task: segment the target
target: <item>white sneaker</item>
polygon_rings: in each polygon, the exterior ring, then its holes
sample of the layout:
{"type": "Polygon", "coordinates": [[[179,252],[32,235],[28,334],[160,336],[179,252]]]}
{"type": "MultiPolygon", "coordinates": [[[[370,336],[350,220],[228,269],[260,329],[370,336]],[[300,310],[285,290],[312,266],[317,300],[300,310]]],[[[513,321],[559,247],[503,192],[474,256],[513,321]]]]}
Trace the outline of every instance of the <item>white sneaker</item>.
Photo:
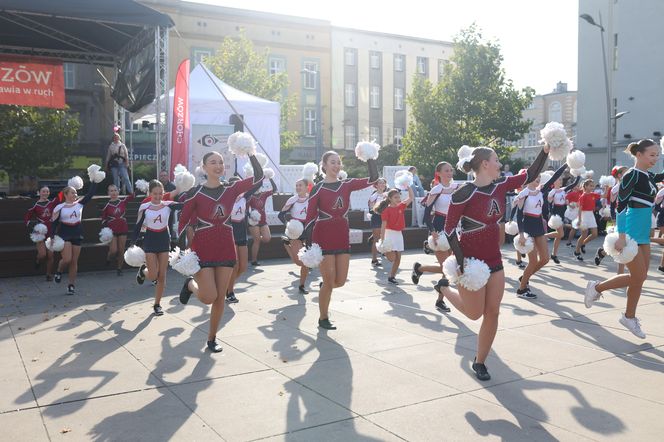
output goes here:
{"type": "Polygon", "coordinates": [[[619,322],[636,336],[644,340],[646,337],[645,333],[642,331],[639,319],[635,317],[633,318],[627,318],[624,313],[622,313],[619,322]]]}
{"type": "Polygon", "coordinates": [[[591,308],[592,304],[602,296],[601,293],[597,292],[596,287],[599,283],[596,281],[589,281],[586,288],[585,292],[584,301],[586,308],[591,308]]]}

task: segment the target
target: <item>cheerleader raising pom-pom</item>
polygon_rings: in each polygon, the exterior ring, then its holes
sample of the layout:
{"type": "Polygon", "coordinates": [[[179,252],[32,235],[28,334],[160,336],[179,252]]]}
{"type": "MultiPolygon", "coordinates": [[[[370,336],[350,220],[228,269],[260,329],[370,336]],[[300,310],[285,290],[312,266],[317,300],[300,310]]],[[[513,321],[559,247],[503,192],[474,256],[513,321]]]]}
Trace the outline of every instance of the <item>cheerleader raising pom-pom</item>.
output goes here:
{"type": "Polygon", "coordinates": [[[40,234],[45,236],[48,232],[48,228],[45,224],[41,223],[39,223],[34,226],[33,231],[35,233],[40,234]]]}
{"type": "Polygon", "coordinates": [[[505,233],[508,235],[515,236],[513,235],[518,235],[519,231],[518,225],[516,221],[511,221],[505,224],[505,233]]]}
{"type": "Polygon", "coordinates": [[[54,237],[46,239],[45,244],[46,248],[51,251],[54,252],[59,252],[63,250],[64,248],[65,242],[60,236],[56,235],[54,237]]]}
{"type": "Polygon", "coordinates": [[[185,166],[181,164],[177,164],[174,169],[174,175],[177,175],[183,173],[188,172],[188,170],[185,166]]]}
{"type": "Polygon", "coordinates": [[[619,233],[614,232],[606,235],[603,245],[603,250],[619,264],[627,264],[631,262],[638,253],[638,243],[628,235],[625,235],[626,243],[622,250],[623,251],[618,251],[615,246],[619,238],[619,233]]]}
{"type": "Polygon", "coordinates": [[[464,169],[464,165],[472,160],[473,153],[475,149],[467,145],[464,145],[459,148],[458,152],[458,156],[459,160],[457,164],[457,169],[462,172],[467,173],[464,169]]]}
{"type": "Polygon", "coordinates": [[[265,168],[263,169],[264,177],[269,180],[273,179],[275,175],[275,171],[273,169],[269,168],[265,168]]]}
{"type": "Polygon", "coordinates": [[[134,245],[125,251],[124,256],[125,262],[132,267],[141,267],[145,262],[145,253],[141,247],[134,245]]]}
{"type": "Polygon", "coordinates": [[[521,237],[518,235],[514,237],[513,244],[517,251],[522,254],[527,254],[531,252],[534,248],[534,242],[532,238],[528,234],[524,234],[524,243],[522,246],[520,239],[521,237]]]}
{"type": "Polygon", "coordinates": [[[575,177],[579,177],[580,176],[582,177],[586,174],[586,170],[585,166],[582,166],[579,168],[570,169],[570,174],[575,177]]]}
{"type": "Polygon", "coordinates": [[[113,232],[109,227],[105,227],[100,230],[99,237],[99,239],[102,244],[109,244],[113,239],[113,232]]]}
{"type": "Polygon", "coordinates": [[[611,209],[608,207],[604,207],[600,209],[599,212],[600,217],[605,218],[611,218],[611,209]]]}
{"type": "Polygon", "coordinates": [[[381,239],[376,242],[376,248],[379,253],[384,254],[388,253],[394,250],[394,248],[390,240],[388,239],[381,239]]]}
{"type": "Polygon", "coordinates": [[[31,238],[32,242],[37,243],[41,242],[45,240],[45,235],[43,234],[41,234],[35,231],[33,231],[30,235],[30,240],[31,238]]]}
{"type": "Polygon", "coordinates": [[[355,150],[356,157],[361,161],[366,162],[369,160],[376,160],[379,155],[380,145],[374,142],[362,141],[357,143],[355,150]]]}
{"type": "MultiPolygon", "coordinates": [[[[195,251],[188,249],[183,252],[179,253],[179,257],[172,266],[172,268],[182,275],[187,276],[192,276],[199,272],[201,269],[199,262],[199,258],[195,251]]],[[[169,261],[171,261],[170,254],[169,255],[169,261]]]]}
{"type": "Polygon", "coordinates": [[[411,187],[413,183],[413,176],[411,172],[405,171],[399,171],[395,176],[394,183],[396,188],[403,190],[405,190],[411,187]]]}
{"type": "Polygon", "coordinates": [[[600,186],[605,187],[611,187],[615,186],[616,182],[616,179],[612,176],[608,175],[610,176],[601,176],[599,180],[599,182],[600,186]]]}
{"type": "Polygon", "coordinates": [[[319,170],[317,165],[313,162],[309,162],[303,165],[302,178],[306,179],[311,182],[313,182],[313,180],[316,174],[318,174],[319,170]]]}
{"type": "Polygon", "coordinates": [[[459,268],[457,260],[455,256],[451,254],[443,263],[443,272],[450,282],[455,283],[470,291],[477,291],[484,287],[487,283],[490,276],[490,270],[488,266],[484,261],[474,258],[468,258],[464,259],[464,273],[459,275],[459,268]]]}
{"type": "Polygon", "coordinates": [[[143,194],[147,194],[149,190],[149,184],[146,180],[140,179],[135,182],[135,186],[137,190],[138,190],[143,194]]]}
{"type": "Polygon", "coordinates": [[[75,190],[79,190],[82,189],[84,184],[82,178],[79,176],[74,176],[68,180],[68,186],[74,188],[75,190]]]}
{"type": "Polygon", "coordinates": [[[102,171],[100,166],[95,164],[92,164],[87,168],[88,174],[90,181],[96,183],[100,183],[105,179],[106,175],[104,171],[102,171]]]}
{"type": "Polygon", "coordinates": [[[439,232],[436,239],[433,235],[429,235],[427,242],[428,245],[431,250],[444,252],[449,250],[450,246],[446,236],[443,232],[439,232]]]}
{"type": "Polygon", "coordinates": [[[253,226],[257,226],[259,224],[261,217],[261,215],[257,210],[253,209],[255,210],[251,210],[248,217],[248,221],[249,225],[253,226]]]}
{"type": "Polygon", "coordinates": [[[311,269],[319,266],[323,259],[323,255],[321,247],[317,243],[313,243],[310,247],[302,247],[298,252],[298,257],[301,262],[307,267],[311,269]]]}
{"type": "Polygon", "coordinates": [[[342,181],[346,180],[348,178],[348,174],[345,170],[341,170],[338,174],[338,179],[342,181]]]}
{"type": "Polygon", "coordinates": [[[562,124],[557,122],[548,122],[540,132],[542,139],[539,141],[546,143],[549,147],[549,158],[554,161],[561,161],[568,155],[572,147],[572,143],[567,136],[567,132],[562,124]]]}
{"type": "Polygon", "coordinates": [[[256,153],[255,156],[261,166],[261,167],[265,168],[266,167],[268,163],[268,159],[267,156],[262,153],[256,153]]]}
{"type": "Polygon", "coordinates": [[[567,155],[567,160],[566,160],[568,167],[569,165],[570,170],[579,169],[585,165],[585,159],[586,159],[585,155],[582,151],[578,150],[574,150],[574,151],[567,155]]]}
{"type": "Polygon", "coordinates": [[[232,153],[237,157],[244,157],[254,155],[256,154],[256,144],[254,138],[249,134],[242,132],[236,132],[228,137],[228,146],[232,153]]]}
{"type": "Polygon", "coordinates": [[[184,172],[176,173],[175,176],[174,183],[177,189],[181,192],[186,192],[193,188],[196,182],[194,175],[185,170],[184,172]]]}
{"type": "Polygon", "coordinates": [[[304,227],[301,221],[295,219],[291,219],[291,220],[287,222],[285,230],[286,235],[290,240],[295,240],[301,237],[304,230],[304,227]]]}
{"type": "Polygon", "coordinates": [[[551,229],[556,230],[562,227],[563,227],[564,223],[562,218],[558,215],[554,215],[552,216],[551,216],[548,222],[548,225],[551,229]]]}

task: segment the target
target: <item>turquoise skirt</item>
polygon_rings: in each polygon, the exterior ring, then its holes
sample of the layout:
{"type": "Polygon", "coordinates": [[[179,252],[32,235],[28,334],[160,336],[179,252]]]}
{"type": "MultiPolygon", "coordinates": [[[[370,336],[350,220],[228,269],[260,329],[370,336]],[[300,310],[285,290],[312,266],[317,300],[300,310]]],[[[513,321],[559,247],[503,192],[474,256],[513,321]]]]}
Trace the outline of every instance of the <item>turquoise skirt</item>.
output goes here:
{"type": "Polygon", "coordinates": [[[639,244],[639,245],[650,244],[650,237],[652,210],[651,208],[634,208],[628,207],[624,212],[618,215],[617,219],[618,223],[618,232],[627,234],[639,244]]]}

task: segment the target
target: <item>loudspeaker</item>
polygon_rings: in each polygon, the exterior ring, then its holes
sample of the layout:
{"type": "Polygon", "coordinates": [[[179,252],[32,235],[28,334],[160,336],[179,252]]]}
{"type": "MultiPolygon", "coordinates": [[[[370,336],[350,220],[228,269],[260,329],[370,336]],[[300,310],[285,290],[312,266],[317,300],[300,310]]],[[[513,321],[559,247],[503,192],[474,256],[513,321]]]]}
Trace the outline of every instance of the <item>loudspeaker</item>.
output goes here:
{"type": "Polygon", "coordinates": [[[240,132],[244,131],[243,116],[244,115],[235,114],[231,114],[229,118],[229,124],[233,125],[234,127],[234,132],[236,132],[240,131],[240,132]]]}

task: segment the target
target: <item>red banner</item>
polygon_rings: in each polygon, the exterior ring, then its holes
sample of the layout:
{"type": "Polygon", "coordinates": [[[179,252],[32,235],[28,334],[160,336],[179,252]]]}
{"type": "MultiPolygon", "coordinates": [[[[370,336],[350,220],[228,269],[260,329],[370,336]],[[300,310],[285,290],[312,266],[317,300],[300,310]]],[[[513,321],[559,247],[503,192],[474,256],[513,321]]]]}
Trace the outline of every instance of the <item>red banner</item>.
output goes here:
{"type": "Polygon", "coordinates": [[[65,98],[63,68],[62,62],[48,60],[28,58],[0,58],[0,104],[57,108],[65,108],[65,98]]]}
{"type": "MultiPolygon", "coordinates": [[[[189,116],[189,81],[190,63],[188,59],[180,63],[176,76],[173,103],[173,114],[171,138],[171,166],[181,164],[188,168],[189,140],[190,127],[189,116]]],[[[173,171],[171,170],[171,178],[173,178],[173,171]]]]}

